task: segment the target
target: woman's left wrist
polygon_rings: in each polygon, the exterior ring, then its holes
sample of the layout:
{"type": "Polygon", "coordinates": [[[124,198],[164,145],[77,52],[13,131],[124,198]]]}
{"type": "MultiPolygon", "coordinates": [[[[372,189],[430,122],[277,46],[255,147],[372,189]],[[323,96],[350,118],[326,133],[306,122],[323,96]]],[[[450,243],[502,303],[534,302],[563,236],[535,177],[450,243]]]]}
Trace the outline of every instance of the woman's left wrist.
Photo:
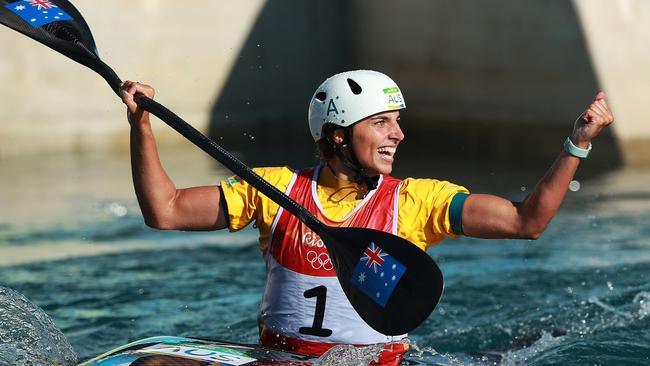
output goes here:
{"type": "Polygon", "coordinates": [[[569,154],[576,157],[581,158],[587,158],[592,148],[591,142],[584,142],[574,143],[575,139],[571,137],[567,137],[564,144],[564,150],[569,154]]]}
{"type": "Polygon", "coordinates": [[[571,136],[570,139],[573,145],[579,148],[584,149],[589,149],[590,145],[591,147],[591,142],[589,141],[582,140],[578,139],[573,136],[571,136]]]}

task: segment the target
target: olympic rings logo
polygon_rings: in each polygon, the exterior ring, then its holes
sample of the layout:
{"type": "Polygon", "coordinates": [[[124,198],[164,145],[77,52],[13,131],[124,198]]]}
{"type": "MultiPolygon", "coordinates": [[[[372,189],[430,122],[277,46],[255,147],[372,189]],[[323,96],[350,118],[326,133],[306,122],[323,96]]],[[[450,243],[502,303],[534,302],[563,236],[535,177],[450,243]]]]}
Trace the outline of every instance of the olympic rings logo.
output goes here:
{"type": "Polygon", "coordinates": [[[333,264],[330,258],[328,253],[321,253],[319,254],[315,251],[311,250],[307,252],[306,257],[307,260],[311,265],[314,270],[323,269],[329,271],[333,270],[333,264]]]}

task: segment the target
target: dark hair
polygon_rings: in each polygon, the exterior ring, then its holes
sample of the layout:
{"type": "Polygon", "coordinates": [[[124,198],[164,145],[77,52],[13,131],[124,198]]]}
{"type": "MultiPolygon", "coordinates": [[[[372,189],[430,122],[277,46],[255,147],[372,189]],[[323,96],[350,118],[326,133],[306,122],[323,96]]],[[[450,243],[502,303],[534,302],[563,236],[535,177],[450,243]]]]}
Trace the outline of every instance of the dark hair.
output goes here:
{"type": "Polygon", "coordinates": [[[333,133],[339,129],[343,129],[344,133],[344,143],[348,144],[348,148],[352,149],[352,135],[353,133],[352,126],[343,127],[330,123],[323,125],[321,139],[317,141],[317,145],[319,152],[320,163],[325,163],[331,159],[338,156],[345,167],[355,172],[354,182],[366,184],[368,191],[376,189],[378,181],[378,176],[372,177],[368,176],[365,168],[360,165],[354,152],[350,151],[351,158],[343,153],[340,146],[335,144],[332,137],[333,133]]]}
{"type": "Polygon", "coordinates": [[[334,131],[338,129],[343,129],[344,127],[339,126],[332,123],[326,123],[322,128],[321,139],[316,142],[319,158],[324,162],[329,160],[336,155],[335,151],[331,137],[334,131]]]}

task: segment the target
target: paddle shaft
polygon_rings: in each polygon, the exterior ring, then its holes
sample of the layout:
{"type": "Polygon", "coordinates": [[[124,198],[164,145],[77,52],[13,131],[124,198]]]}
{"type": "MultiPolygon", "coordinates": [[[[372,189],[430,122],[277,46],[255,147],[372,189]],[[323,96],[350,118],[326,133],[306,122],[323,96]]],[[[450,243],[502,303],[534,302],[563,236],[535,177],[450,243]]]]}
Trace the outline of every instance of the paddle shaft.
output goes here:
{"type": "Polygon", "coordinates": [[[265,195],[270,199],[297,217],[311,229],[318,234],[324,225],[317,219],[306,209],[290,198],[285,194],[269,183],[215,142],[205,136],[192,126],[181,119],[171,111],[155,101],[143,95],[137,94],[134,99],[136,103],[142,108],[154,114],[175,130],[240,177],[249,184],[265,195]]]}
{"type": "MultiPolygon", "coordinates": [[[[155,115],[168,125],[241,178],[276,203],[300,219],[305,225],[318,234],[322,233],[324,226],[314,215],[268,182],[218,144],[204,135],[169,109],[152,99],[137,93],[134,98],[137,105],[155,115]]],[[[121,80],[115,72],[106,64],[100,61],[103,69],[101,74],[117,95],[121,96],[121,80]]]]}

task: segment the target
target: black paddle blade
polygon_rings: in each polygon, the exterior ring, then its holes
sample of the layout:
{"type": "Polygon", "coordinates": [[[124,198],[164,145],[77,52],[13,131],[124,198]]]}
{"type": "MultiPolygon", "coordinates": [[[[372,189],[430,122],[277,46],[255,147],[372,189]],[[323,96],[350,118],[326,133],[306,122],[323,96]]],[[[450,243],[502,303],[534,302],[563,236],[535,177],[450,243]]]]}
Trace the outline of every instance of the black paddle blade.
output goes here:
{"type": "Polygon", "coordinates": [[[109,84],[115,93],[119,93],[120,80],[113,70],[100,60],[91,31],[82,16],[70,2],[63,0],[24,0],[16,1],[0,0],[0,23],[9,27],[90,68],[100,74],[109,84]]]}
{"type": "Polygon", "coordinates": [[[346,228],[324,227],[319,234],[325,244],[335,264],[339,281],[343,289],[354,308],[364,321],[379,332],[388,335],[401,335],[414,329],[428,317],[437,305],[442,295],[444,284],[442,273],[433,259],[409,241],[391,234],[375,230],[360,228],[346,228]]]}

